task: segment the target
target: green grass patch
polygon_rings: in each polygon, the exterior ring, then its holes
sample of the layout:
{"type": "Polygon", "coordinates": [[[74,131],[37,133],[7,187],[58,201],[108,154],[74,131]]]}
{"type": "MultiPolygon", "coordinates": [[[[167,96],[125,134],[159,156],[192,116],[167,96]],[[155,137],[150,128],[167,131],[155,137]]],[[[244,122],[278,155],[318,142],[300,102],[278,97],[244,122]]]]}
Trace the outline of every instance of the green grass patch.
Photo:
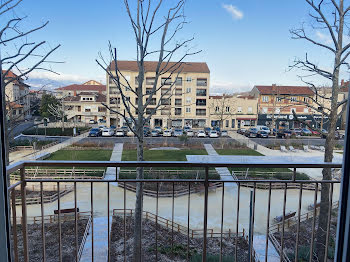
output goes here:
{"type": "MultiPolygon", "coordinates": [[[[291,180],[293,177],[292,171],[287,168],[250,168],[248,173],[250,174],[248,176],[254,179],[270,179],[287,180],[291,180]],[[264,174],[259,174],[262,172],[267,172],[264,174]]],[[[296,180],[308,180],[310,179],[306,174],[297,172],[296,175],[296,180]]],[[[246,172],[247,168],[229,168],[230,172],[235,171],[242,171],[246,172]]]]}
{"type": "Polygon", "coordinates": [[[248,148],[237,148],[235,149],[216,149],[216,152],[220,155],[239,155],[256,156],[262,156],[264,155],[252,149],[248,148]]]}
{"type": "Polygon", "coordinates": [[[59,150],[49,155],[51,156],[44,160],[57,160],[76,161],[109,161],[112,153],[112,150],[59,150]]]}
{"type": "MultiPolygon", "coordinates": [[[[187,149],[183,149],[181,150],[145,150],[144,153],[144,160],[147,161],[187,161],[186,156],[187,155],[207,155],[207,154],[206,150],[202,149],[192,149],[194,150],[187,149]]],[[[136,161],[137,159],[137,150],[123,150],[122,159],[122,161],[136,161]]]]}

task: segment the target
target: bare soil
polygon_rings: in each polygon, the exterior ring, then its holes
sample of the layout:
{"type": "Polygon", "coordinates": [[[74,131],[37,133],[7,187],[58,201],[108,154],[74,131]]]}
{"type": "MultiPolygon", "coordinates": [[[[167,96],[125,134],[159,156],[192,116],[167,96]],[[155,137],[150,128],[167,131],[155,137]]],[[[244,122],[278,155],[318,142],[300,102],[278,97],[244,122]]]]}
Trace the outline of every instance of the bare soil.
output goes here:
{"type": "MultiPolygon", "coordinates": [[[[310,249],[311,241],[312,237],[313,221],[313,217],[300,223],[299,241],[298,250],[298,261],[309,261],[310,249]]],[[[284,250],[288,257],[294,260],[296,238],[297,236],[297,225],[293,225],[284,232],[284,250]]],[[[336,236],[337,222],[337,210],[333,210],[331,219],[330,228],[328,257],[328,261],[334,261],[334,253],[336,236]]],[[[274,235],[278,242],[281,244],[282,234],[281,232],[275,232],[274,235]]],[[[318,224],[318,215],[315,221],[315,235],[316,235],[318,224]]],[[[317,239],[315,237],[314,244],[315,249],[317,239]]],[[[318,261],[314,255],[313,261],[318,261]]]]}
{"type": "MultiPolygon", "coordinates": [[[[38,191],[26,190],[26,198],[40,198],[41,196],[41,191],[38,191]]],[[[58,193],[56,192],[58,191],[43,191],[43,196],[52,196],[58,193]]],[[[19,190],[15,190],[15,193],[16,199],[22,199],[21,195],[21,191],[19,190]]]]}
{"type": "MultiPolygon", "coordinates": [[[[177,232],[172,233],[170,230],[158,225],[157,248],[156,247],[156,225],[154,222],[144,219],[143,222],[143,229],[142,242],[144,261],[156,261],[156,250],[158,250],[158,261],[187,261],[187,236],[177,232]]],[[[124,221],[122,216],[114,216],[112,224],[111,241],[111,261],[124,261],[124,221]]],[[[133,218],[127,215],[126,220],[126,261],[132,261],[133,246],[133,218]]],[[[234,258],[235,248],[235,236],[223,238],[222,252],[224,257],[234,258]]],[[[189,238],[189,257],[190,259],[202,253],[203,239],[201,238],[189,238]]],[[[248,261],[248,246],[247,241],[243,238],[239,236],[237,251],[238,261],[248,261]]],[[[208,238],[207,243],[207,253],[211,255],[220,255],[220,237],[216,238],[208,238]]]]}
{"type": "MultiPolygon", "coordinates": [[[[75,261],[75,221],[74,220],[70,221],[62,221],[61,226],[62,248],[61,246],[62,254],[62,261],[68,262],[75,261]]],[[[59,261],[59,231],[58,222],[52,223],[45,223],[46,259],[47,262],[55,261],[59,261]]],[[[41,224],[28,224],[28,239],[29,257],[29,261],[34,262],[38,261],[43,261],[42,245],[42,237],[41,224]]],[[[78,222],[77,232],[78,238],[78,248],[79,248],[83,237],[88,220],[86,219],[79,219],[78,222]]],[[[19,255],[19,261],[24,261],[23,248],[23,243],[22,226],[17,224],[18,245],[19,255]]]]}

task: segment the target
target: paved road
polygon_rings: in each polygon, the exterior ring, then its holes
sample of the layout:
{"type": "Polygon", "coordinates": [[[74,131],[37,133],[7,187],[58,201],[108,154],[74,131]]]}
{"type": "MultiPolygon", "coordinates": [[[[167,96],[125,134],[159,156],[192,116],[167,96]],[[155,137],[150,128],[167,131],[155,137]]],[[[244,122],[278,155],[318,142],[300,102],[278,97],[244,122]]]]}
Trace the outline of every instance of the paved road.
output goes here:
{"type": "MultiPolygon", "coordinates": [[[[259,144],[264,146],[278,144],[299,144],[316,145],[318,146],[323,145],[324,147],[325,143],[325,139],[317,138],[307,138],[289,139],[269,138],[249,138],[253,141],[259,144]]],[[[338,140],[337,143],[341,145],[344,145],[344,140],[338,140]]]]}
{"type": "Polygon", "coordinates": [[[28,122],[24,122],[20,124],[14,128],[13,127],[12,134],[10,134],[14,137],[18,135],[24,131],[25,130],[33,126],[34,124],[34,122],[32,121],[26,121],[28,122]]]}

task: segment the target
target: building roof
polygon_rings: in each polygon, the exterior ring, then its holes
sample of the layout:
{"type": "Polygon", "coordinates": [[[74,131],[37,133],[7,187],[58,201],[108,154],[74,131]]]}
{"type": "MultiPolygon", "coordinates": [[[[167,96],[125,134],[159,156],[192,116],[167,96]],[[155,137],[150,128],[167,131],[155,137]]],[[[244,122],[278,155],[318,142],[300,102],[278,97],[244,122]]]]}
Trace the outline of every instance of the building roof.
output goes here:
{"type": "MultiPolygon", "coordinates": [[[[100,102],[98,103],[106,102],[106,96],[102,94],[98,93],[99,94],[89,93],[91,95],[95,95],[96,97],[96,101],[82,101],[85,102],[100,102]]],[[[69,102],[76,102],[81,101],[81,94],[79,94],[75,96],[69,96],[64,98],[64,101],[69,102]]]]}
{"type": "MultiPolygon", "coordinates": [[[[183,72],[200,73],[210,73],[208,66],[205,62],[182,62],[181,65],[178,70],[174,71],[177,72],[180,70],[183,72]]],[[[122,61],[118,61],[118,66],[119,70],[124,71],[130,71],[137,72],[138,70],[138,66],[137,61],[128,61],[120,60],[122,61]]],[[[155,72],[158,62],[156,61],[146,61],[144,62],[145,68],[145,72],[155,72]]],[[[174,69],[179,65],[175,64],[178,62],[169,62],[167,66],[167,67],[170,70],[174,69]]],[[[110,65],[110,70],[115,70],[115,64],[113,61],[110,65]]],[[[164,68],[166,65],[166,63],[163,63],[161,68],[164,68]]]]}
{"type": "Polygon", "coordinates": [[[103,84],[95,80],[90,80],[82,84],[85,85],[101,85],[103,84]]]}
{"type": "Polygon", "coordinates": [[[284,95],[312,95],[315,93],[307,86],[280,86],[273,85],[269,86],[255,86],[262,95],[271,95],[269,94],[277,95],[275,94],[284,95]]]}
{"type": "Polygon", "coordinates": [[[19,108],[23,108],[23,105],[17,104],[19,103],[11,102],[9,103],[7,103],[7,108],[11,108],[14,109],[19,108]]]}
{"type": "Polygon", "coordinates": [[[22,90],[26,87],[29,87],[29,85],[25,84],[22,79],[17,76],[19,75],[17,75],[11,71],[8,72],[6,71],[8,70],[2,70],[2,73],[5,77],[5,81],[7,77],[7,81],[8,80],[19,86],[22,90]],[[7,72],[7,74],[5,73],[7,72]]]}
{"type": "Polygon", "coordinates": [[[106,91],[106,85],[93,85],[77,84],[74,84],[70,85],[62,87],[55,89],[56,90],[61,91],[59,90],[74,91],[81,91],[79,92],[86,91],[104,92],[106,91]]]}

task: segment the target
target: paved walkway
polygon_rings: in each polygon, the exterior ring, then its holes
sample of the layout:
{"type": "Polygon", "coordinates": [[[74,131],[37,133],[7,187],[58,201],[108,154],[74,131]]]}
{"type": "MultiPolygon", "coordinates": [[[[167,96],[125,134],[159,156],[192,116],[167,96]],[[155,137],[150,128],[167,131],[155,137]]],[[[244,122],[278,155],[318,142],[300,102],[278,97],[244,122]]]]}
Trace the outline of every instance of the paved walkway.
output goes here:
{"type": "Polygon", "coordinates": [[[11,156],[10,154],[10,161],[11,163],[24,160],[35,160],[39,159],[44,155],[52,153],[57,151],[63,148],[71,145],[75,143],[88,136],[88,132],[87,132],[75,137],[72,137],[60,143],[45,149],[34,152],[25,156],[21,155],[17,155],[11,156]]]}
{"type": "MultiPolygon", "coordinates": [[[[221,180],[232,180],[233,178],[228,168],[224,167],[222,168],[215,168],[218,173],[220,176],[221,180]]],[[[204,146],[208,154],[208,155],[213,156],[218,156],[218,154],[211,144],[204,144],[204,146]]],[[[236,186],[236,183],[226,183],[225,186],[236,186]]]]}
{"type": "MultiPolygon", "coordinates": [[[[123,147],[123,143],[116,143],[113,149],[112,155],[111,156],[110,161],[121,161],[122,157],[123,147]]],[[[116,168],[117,167],[108,167],[104,178],[106,180],[113,180],[116,178],[116,174],[118,178],[119,177],[120,167],[116,168]]],[[[118,184],[116,181],[115,183],[111,183],[111,185],[118,186],[118,184]]]]}
{"type": "MultiPolygon", "coordinates": [[[[265,261],[266,240],[266,235],[254,235],[253,240],[253,246],[256,253],[257,257],[259,260],[260,261],[265,261]]],[[[280,257],[278,253],[270,240],[268,240],[268,248],[267,261],[272,262],[276,262],[280,261],[280,257]]]]}
{"type": "MultiPolygon", "coordinates": [[[[108,233],[110,232],[112,221],[112,216],[108,217],[95,217],[93,220],[94,246],[93,251],[94,249],[94,261],[101,261],[106,262],[108,259],[108,233]],[[110,227],[108,230],[108,219],[110,220],[110,227]]],[[[80,261],[83,262],[88,262],[92,261],[92,227],[91,225],[84,247],[80,261]]]]}

